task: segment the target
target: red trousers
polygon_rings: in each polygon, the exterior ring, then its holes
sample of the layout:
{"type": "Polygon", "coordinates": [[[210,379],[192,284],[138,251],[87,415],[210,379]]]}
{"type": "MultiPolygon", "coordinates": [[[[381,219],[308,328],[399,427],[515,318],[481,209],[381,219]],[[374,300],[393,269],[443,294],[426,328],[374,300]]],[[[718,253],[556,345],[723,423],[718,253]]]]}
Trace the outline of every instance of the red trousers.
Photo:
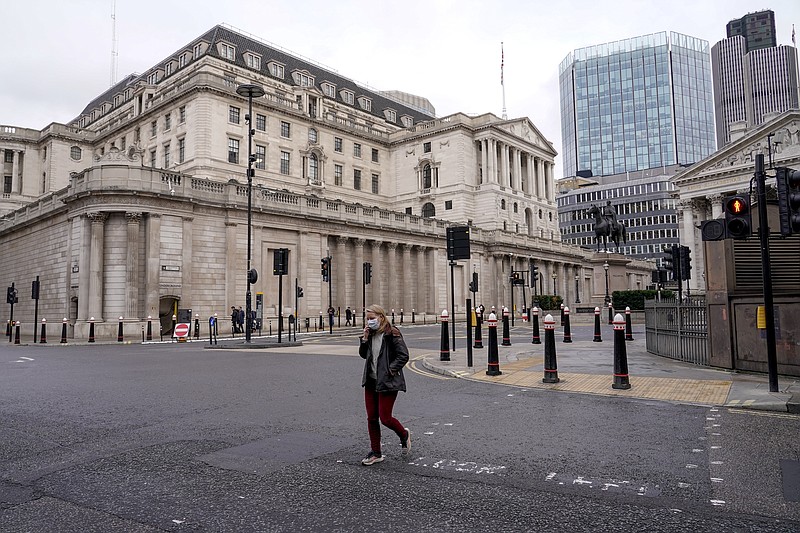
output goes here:
{"type": "Polygon", "coordinates": [[[372,452],[381,453],[381,435],[380,424],[382,424],[395,432],[399,438],[405,437],[405,428],[397,419],[393,417],[392,411],[394,403],[397,397],[397,391],[389,392],[376,392],[370,382],[364,387],[365,393],[365,400],[370,441],[372,452]]]}

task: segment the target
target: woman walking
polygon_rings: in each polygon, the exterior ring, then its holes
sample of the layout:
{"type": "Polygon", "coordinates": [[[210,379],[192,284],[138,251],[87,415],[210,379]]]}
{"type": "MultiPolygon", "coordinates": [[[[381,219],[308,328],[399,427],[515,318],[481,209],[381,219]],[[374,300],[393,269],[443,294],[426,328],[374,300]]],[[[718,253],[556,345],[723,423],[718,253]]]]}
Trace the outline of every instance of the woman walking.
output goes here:
{"type": "Polygon", "coordinates": [[[399,391],[407,391],[402,369],[409,360],[408,350],[399,330],[389,323],[384,309],[376,304],[366,309],[366,324],[360,341],[359,354],[365,361],[362,382],[365,392],[365,401],[371,450],[362,461],[362,465],[371,465],[384,460],[381,448],[381,423],[396,433],[400,441],[403,454],[409,454],[411,443],[411,432],[392,415],[393,406],[399,391]]]}

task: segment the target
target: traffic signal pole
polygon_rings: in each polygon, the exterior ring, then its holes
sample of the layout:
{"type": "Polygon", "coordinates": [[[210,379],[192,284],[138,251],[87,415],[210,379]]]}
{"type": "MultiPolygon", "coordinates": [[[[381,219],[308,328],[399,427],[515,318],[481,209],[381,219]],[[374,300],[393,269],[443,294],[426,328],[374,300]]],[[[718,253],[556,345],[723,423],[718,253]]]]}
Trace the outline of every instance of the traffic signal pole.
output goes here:
{"type": "Polygon", "coordinates": [[[766,325],[767,355],[769,388],[770,392],[779,392],[777,372],[777,361],[774,307],[769,242],[769,231],[766,204],[764,154],[757,154],[755,162],[755,175],[758,203],[759,227],[759,237],[761,252],[766,325]]]}

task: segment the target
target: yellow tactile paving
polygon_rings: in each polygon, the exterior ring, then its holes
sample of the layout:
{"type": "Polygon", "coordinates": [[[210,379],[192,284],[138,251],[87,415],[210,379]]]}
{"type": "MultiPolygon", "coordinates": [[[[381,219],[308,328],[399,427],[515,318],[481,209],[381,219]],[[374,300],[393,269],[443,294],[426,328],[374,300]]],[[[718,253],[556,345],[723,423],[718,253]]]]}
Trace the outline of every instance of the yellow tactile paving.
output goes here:
{"type": "Polygon", "coordinates": [[[538,364],[530,359],[501,366],[502,376],[488,376],[482,371],[468,377],[478,380],[532,388],[546,389],[625,397],[674,401],[680,401],[710,405],[724,405],[731,387],[731,381],[682,379],[630,376],[631,389],[625,390],[612,389],[613,376],[569,373],[559,372],[560,382],[555,384],[542,383],[543,371],[536,372],[512,369],[512,366],[517,365],[523,368],[534,366],[538,364]]]}

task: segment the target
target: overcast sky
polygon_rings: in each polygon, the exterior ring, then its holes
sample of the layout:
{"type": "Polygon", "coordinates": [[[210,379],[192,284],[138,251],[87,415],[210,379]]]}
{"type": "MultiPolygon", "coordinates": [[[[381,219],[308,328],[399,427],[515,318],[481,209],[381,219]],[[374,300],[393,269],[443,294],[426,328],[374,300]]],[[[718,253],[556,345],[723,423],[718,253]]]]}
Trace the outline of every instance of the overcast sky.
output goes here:
{"type": "MultiPolygon", "coordinates": [[[[461,111],[470,114],[492,112],[501,116],[500,43],[504,42],[506,107],[509,118],[527,116],[561,152],[558,84],[558,65],[570,51],[582,47],[663,31],[675,31],[707,40],[712,45],[725,37],[725,23],[751,12],[772,8],[776,17],[778,44],[791,44],[792,23],[800,27],[800,0],[684,0],[655,1],[611,0],[406,0],[393,2],[378,0],[244,0],[225,2],[218,0],[116,0],[118,80],[131,73],[144,72],[215,25],[223,22],[336,70],[339,74],[380,90],[395,89],[427,97],[435,107],[438,117],[461,111]]],[[[40,129],[52,122],[66,123],[75,118],[90,101],[109,87],[111,79],[112,0],[2,0],[3,64],[0,82],[0,124],[40,129]]],[[[562,176],[559,163],[555,177],[562,176]]]]}

